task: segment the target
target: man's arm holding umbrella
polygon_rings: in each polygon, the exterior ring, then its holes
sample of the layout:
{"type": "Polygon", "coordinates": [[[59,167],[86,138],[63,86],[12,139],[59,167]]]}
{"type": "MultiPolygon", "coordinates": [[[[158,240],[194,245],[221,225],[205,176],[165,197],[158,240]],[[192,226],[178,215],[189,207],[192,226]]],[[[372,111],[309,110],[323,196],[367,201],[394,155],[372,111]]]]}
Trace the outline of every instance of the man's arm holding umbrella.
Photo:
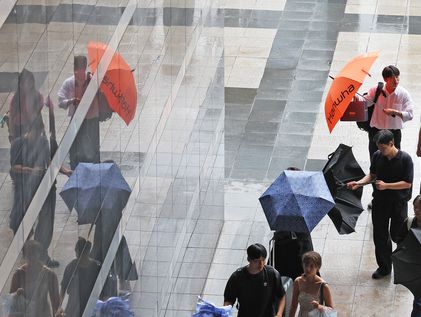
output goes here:
{"type": "Polygon", "coordinates": [[[373,183],[376,179],[376,175],[372,173],[370,173],[366,175],[361,179],[357,181],[353,181],[349,182],[346,184],[348,189],[355,190],[362,186],[373,183]]]}
{"type": "Polygon", "coordinates": [[[347,184],[347,188],[353,190],[355,190],[360,187],[374,182],[377,189],[380,190],[384,190],[388,189],[393,190],[398,190],[411,188],[412,184],[408,182],[404,181],[400,181],[391,183],[387,183],[381,180],[376,180],[376,175],[371,173],[368,174],[358,181],[352,181],[348,183],[347,184]]]}

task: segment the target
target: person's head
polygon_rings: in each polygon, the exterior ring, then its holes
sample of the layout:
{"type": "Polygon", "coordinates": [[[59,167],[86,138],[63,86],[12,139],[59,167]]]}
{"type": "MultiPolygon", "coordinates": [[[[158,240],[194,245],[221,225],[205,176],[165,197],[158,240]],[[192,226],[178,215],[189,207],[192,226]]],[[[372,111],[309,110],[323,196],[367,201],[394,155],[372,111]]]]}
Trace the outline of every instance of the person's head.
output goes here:
{"type": "Polygon", "coordinates": [[[400,72],[398,68],[392,65],[389,65],[384,68],[382,72],[382,76],[386,84],[386,88],[390,88],[388,89],[392,91],[398,86],[399,82],[399,80],[400,72]]]}
{"type": "Polygon", "coordinates": [[[413,203],[414,213],[416,218],[419,219],[421,219],[421,195],[418,195],[414,198],[413,203]]]}
{"type": "Polygon", "coordinates": [[[394,144],[394,136],[392,132],[388,130],[381,130],[375,135],[374,140],[375,142],[379,151],[381,152],[383,156],[390,156],[393,152],[395,147],[394,144]]]}
{"type": "Polygon", "coordinates": [[[24,68],[20,74],[19,75],[18,80],[19,90],[22,92],[27,92],[31,90],[35,89],[35,80],[34,76],[32,72],[24,68]]]}
{"type": "Polygon", "coordinates": [[[84,238],[83,237],[79,237],[77,242],[75,246],[75,251],[77,259],[78,258],[82,257],[80,256],[88,255],[91,250],[92,245],[90,241],[88,241],[84,238]]]}
{"type": "Polygon", "coordinates": [[[247,259],[249,263],[249,267],[253,270],[257,271],[261,271],[264,267],[267,254],[266,248],[261,244],[257,243],[250,245],[247,249],[247,259]]]}
{"type": "Polygon", "coordinates": [[[86,74],[87,66],[87,60],[86,56],[81,55],[78,55],[74,56],[74,74],[76,81],[85,81],[87,77],[87,72],[86,74]]]}
{"type": "Polygon", "coordinates": [[[322,265],[322,259],[319,253],[318,253],[314,251],[310,251],[305,253],[302,257],[302,263],[305,276],[306,275],[316,275],[319,271],[322,265]]]}
{"type": "Polygon", "coordinates": [[[34,240],[27,240],[24,245],[23,248],[23,256],[27,261],[28,263],[32,263],[40,260],[43,255],[44,251],[42,246],[38,241],[34,240]]]}

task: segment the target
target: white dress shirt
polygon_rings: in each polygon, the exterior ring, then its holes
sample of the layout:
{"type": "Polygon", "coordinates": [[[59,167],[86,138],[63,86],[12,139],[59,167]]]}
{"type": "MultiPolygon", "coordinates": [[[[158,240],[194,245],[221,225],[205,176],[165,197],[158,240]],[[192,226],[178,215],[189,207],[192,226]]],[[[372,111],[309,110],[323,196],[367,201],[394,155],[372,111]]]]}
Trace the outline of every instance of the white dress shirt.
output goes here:
{"type": "MultiPolygon", "coordinates": [[[[76,106],[70,102],[73,98],[77,97],[81,100],[82,94],[78,94],[81,96],[76,96],[76,84],[74,75],[65,80],[62,85],[58,92],[59,107],[64,109],[68,109],[68,117],[72,117],[76,109],[76,106]]],[[[96,95],[86,115],[86,119],[90,119],[98,117],[98,103],[96,95]]]]}
{"type": "MultiPolygon", "coordinates": [[[[386,97],[381,93],[379,96],[373,112],[372,118],[370,122],[370,126],[380,129],[403,129],[403,123],[407,121],[412,120],[414,104],[408,91],[404,88],[400,86],[396,87],[395,91],[389,94],[384,85],[383,91],[386,97]],[[388,108],[397,110],[402,113],[402,118],[397,115],[394,117],[390,115],[386,115],[382,110],[388,108]]],[[[377,85],[369,90],[367,95],[365,96],[368,101],[370,107],[373,103],[369,101],[374,99],[377,85]]]]}

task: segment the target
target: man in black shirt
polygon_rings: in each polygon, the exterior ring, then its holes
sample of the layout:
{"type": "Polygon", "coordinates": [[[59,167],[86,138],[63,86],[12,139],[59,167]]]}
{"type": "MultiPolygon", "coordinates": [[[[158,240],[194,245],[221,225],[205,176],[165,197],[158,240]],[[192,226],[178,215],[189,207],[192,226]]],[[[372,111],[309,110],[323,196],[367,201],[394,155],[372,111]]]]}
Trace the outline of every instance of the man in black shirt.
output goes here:
{"type": "Polygon", "coordinates": [[[407,201],[411,199],[413,176],[413,163],[411,157],[405,152],[400,150],[395,147],[393,133],[387,130],[380,130],[376,136],[376,143],[379,150],[373,154],[370,170],[370,173],[357,182],[353,181],[347,184],[348,188],[353,190],[365,184],[375,180],[375,188],[373,194],[372,214],[373,232],[373,238],[375,246],[376,261],[379,267],[372,275],[372,279],[378,279],[390,274],[392,266],[391,260],[392,246],[391,239],[396,243],[399,231],[407,217],[407,201]],[[389,220],[390,222],[390,233],[389,230],[389,220]]]}
{"type": "Polygon", "coordinates": [[[80,236],[75,246],[76,258],[73,260],[66,266],[61,284],[60,297],[62,303],[66,292],[69,294],[68,300],[65,312],[65,317],[78,317],[82,316],[101,267],[100,263],[90,258],[89,253],[91,249],[91,243],[80,236]]]}
{"type": "Polygon", "coordinates": [[[237,300],[239,307],[238,317],[281,317],[285,307],[285,294],[280,275],[273,267],[264,264],[267,256],[267,251],[263,245],[257,243],[247,247],[247,255],[248,265],[238,269],[232,274],[227,283],[224,294],[224,305],[233,305],[237,300]]]}

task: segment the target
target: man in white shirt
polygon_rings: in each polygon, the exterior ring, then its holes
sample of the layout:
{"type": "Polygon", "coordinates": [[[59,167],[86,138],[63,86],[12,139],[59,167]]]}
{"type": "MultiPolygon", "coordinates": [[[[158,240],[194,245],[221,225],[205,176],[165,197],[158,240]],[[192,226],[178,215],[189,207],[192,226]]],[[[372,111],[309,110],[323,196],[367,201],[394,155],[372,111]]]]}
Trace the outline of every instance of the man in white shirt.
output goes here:
{"type": "MultiPolygon", "coordinates": [[[[383,89],[377,100],[370,123],[369,140],[369,144],[370,162],[373,155],[377,150],[377,147],[374,141],[374,137],[379,130],[388,129],[394,134],[394,143],[396,148],[400,149],[401,137],[401,131],[404,122],[412,120],[413,116],[413,111],[414,105],[411,97],[409,93],[405,88],[398,86],[400,73],[399,69],[393,65],[389,65],[383,69],[382,74],[385,84],[383,89]]],[[[370,89],[366,97],[367,100],[373,100],[377,89],[377,86],[370,89]]]]}
{"type": "MultiPolygon", "coordinates": [[[[91,105],[72,145],[69,152],[71,169],[74,170],[79,162],[99,163],[100,159],[99,130],[99,110],[98,95],[96,95],[91,105]]],[[[74,56],[74,75],[65,80],[58,92],[59,108],[68,109],[68,116],[72,118],[89,82],[89,75],[87,72],[87,60],[86,56],[74,56]]]]}

